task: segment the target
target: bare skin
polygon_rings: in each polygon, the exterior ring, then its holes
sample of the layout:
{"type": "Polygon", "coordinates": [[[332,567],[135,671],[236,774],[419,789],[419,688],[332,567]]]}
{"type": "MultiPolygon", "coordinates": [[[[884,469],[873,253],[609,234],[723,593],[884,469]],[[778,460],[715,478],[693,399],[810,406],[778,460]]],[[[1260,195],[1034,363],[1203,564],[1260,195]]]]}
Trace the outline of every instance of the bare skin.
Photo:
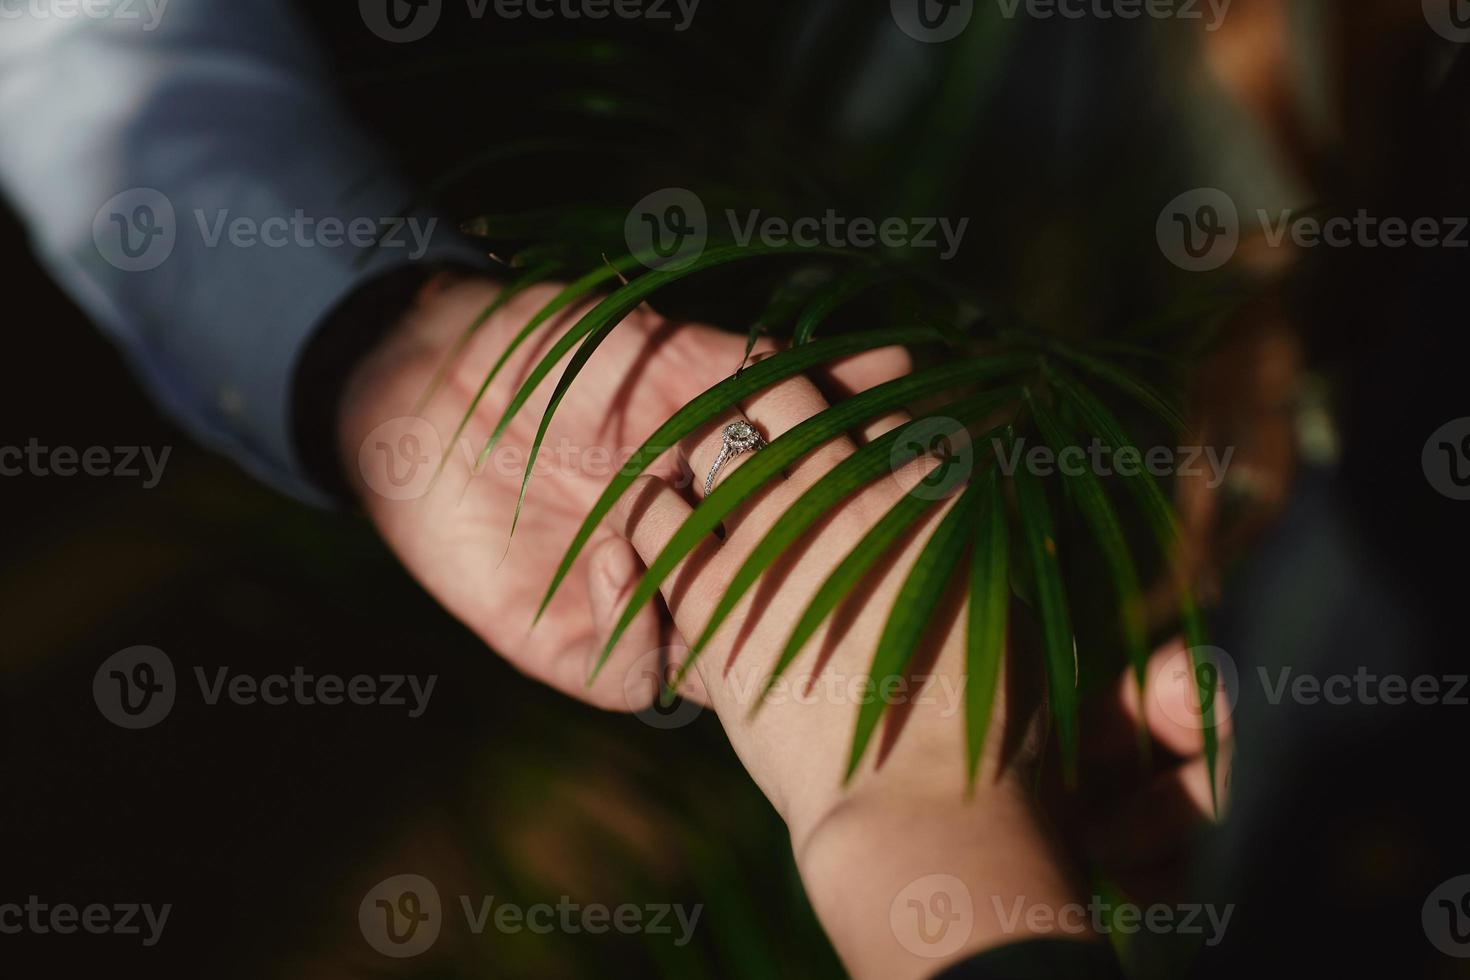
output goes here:
{"type": "MultiPolygon", "coordinates": [[[[412,309],[377,348],[356,367],[343,398],[338,426],[340,458],[366,512],[406,568],[440,603],[519,670],[574,697],[610,710],[637,710],[650,704],[658,689],[658,676],[646,669],[647,654],[677,640],[667,615],[653,607],[640,615],[593,686],[587,686],[593,660],[612,624],[617,605],[642,571],[634,550],[611,530],[599,528],[534,631],[530,625],[557,565],[581,523],[624,459],[683,404],[737,370],[744,356],[745,338],[703,326],[670,323],[644,307],[633,313],[598,350],[561,406],[548,434],[513,541],[508,535],[529,448],[562,366],[551,372],[507,430],[489,464],[472,476],[471,464],[526,375],[589,303],[554,318],[512,356],[476,409],[458,445],[450,440],[476,390],[518,331],[559,289],[549,284],[522,293],[491,317],[451,363],[438,392],[417,412],[416,408],[467,327],[495,299],[500,286],[480,278],[444,276],[427,286],[412,309]],[[446,469],[422,496],[402,500],[386,497],[373,442],[397,443],[397,429],[380,425],[415,415],[431,426],[439,444],[422,452],[450,449],[446,469]]],[[[833,367],[829,381],[838,386],[865,387],[901,373],[907,362],[877,351],[833,367]]],[[[691,482],[672,453],[649,471],[686,487],[691,482]]]]}
{"type": "MultiPolygon", "coordinates": [[[[752,718],[750,709],[796,617],[851,545],[924,475],[924,464],[910,464],[849,499],[790,560],[771,572],[779,587],[754,587],[699,660],[697,672],[742,762],[789,825],[797,861],[814,907],[850,971],[860,977],[921,977],[981,949],[1055,931],[1008,923],[999,912],[1018,898],[1056,908],[1076,900],[1076,887],[1044,828],[1028,786],[1038,744],[1033,729],[1007,757],[1000,749],[1007,724],[1032,729],[1033,718],[1008,719],[1005,703],[999,705],[974,797],[966,800],[962,716],[951,692],[963,691],[965,614],[954,607],[938,619],[915,659],[931,678],[922,691],[913,685],[893,698],[904,720],[894,739],[879,733],[850,789],[841,783],[861,686],[887,611],[940,513],[877,569],[858,602],[834,616],[791,666],[791,681],[752,718]],[[927,909],[968,908],[962,941],[932,948],[906,932],[910,900],[927,909]]],[[[776,517],[814,482],[855,449],[855,442],[842,438],[802,458],[776,486],[727,520],[723,541],[712,536],[668,582],[663,596],[682,635],[699,636],[728,579],[776,517]]],[[[613,521],[646,561],[653,559],[691,509],[683,494],[656,477],[647,477],[622,500],[613,521]]],[[[813,383],[797,377],[745,401],[742,411],[769,440],[826,406],[813,383]]],[[[702,472],[720,448],[718,426],[681,447],[693,471],[702,472]]],[[[888,419],[868,427],[858,438],[872,438],[901,419],[888,419]]],[[[726,465],[729,472],[750,459],[745,455],[726,465]]]]}
{"type": "MultiPolygon", "coordinates": [[[[974,793],[965,795],[962,709],[966,613],[961,602],[944,604],[914,658],[909,684],[886,695],[893,709],[850,786],[841,785],[860,697],[885,695],[862,687],[882,626],[904,579],[950,501],[878,565],[855,597],[808,643],[771,699],[753,716],[751,710],[796,617],[851,546],[903,495],[912,491],[932,464],[917,460],[855,494],[748,593],[697,662],[697,673],[741,760],[788,824],[800,871],[815,909],[851,973],[858,977],[923,977],[985,949],[1037,937],[1098,942],[1090,927],[1065,911],[1088,903],[1033,789],[1044,712],[1017,707],[1036,704],[1035,696],[1007,696],[1025,685],[1002,683],[974,793]],[[949,916],[955,928],[929,930],[949,916]],[[1047,916],[1014,915],[1039,907],[1047,916]]],[[[1120,681],[1118,697],[1094,717],[1095,751],[1113,759],[1100,772],[1128,771],[1140,722],[1156,744],[1155,757],[1179,759],[1145,780],[1118,793],[1094,808],[1074,797],[1069,829],[1102,859],[1125,871],[1156,871],[1210,807],[1190,676],[1175,669],[1184,648],[1176,642],[1154,655],[1148,696],[1141,700],[1130,676],[1120,681]]],[[[859,444],[905,421],[897,416],[875,421],[850,439],[829,443],[801,460],[773,487],[741,508],[667,581],[663,594],[681,635],[699,636],[731,576],[777,517],[859,444]]],[[[685,495],[656,477],[647,477],[623,498],[611,521],[647,561],[655,557],[692,509],[685,495]]],[[[797,377],[745,401],[742,412],[769,439],[827,407],[815,384],[797,377]]],[[[702,473],[721,448],[719,422],[680,447],[692,470],[702,473]]]]}
{"type": "MultiPolygon", "coordinates": [[[[660,674],[647,668],[650,652],[685,649],[681,636],[699,635],[726,581],[767,527],[808,485],[865,441],[905,421],[888,415],[798,461],[776,485],[736,513],[665,584],[664,601],[640,612],[591,688],[588,674],[637,578],[697,502],[727,423],[743,416],[770,440],[826,405],[822,391],[853,392],[907,372],[907,358],[893,350],[855,358],[817,379],[796,378],[768,389],[696,434],[636,483],[592,541],[538,627],[529,631],[532,616],[567,544],[622,459],[677,408],[733,371],[743,357],[744,338],[638,311],[600,349],[559,410],[510,549],[505,546],[526,453],[558,371],[554,371],[500,441],[505,456],[472,476],[471,462],[517,386],[576,311],[554,323],[511,359],[465,428],[468,454],[448,444],[467,403],[512,336],[554,292],[551,286],[519,297],[490,319],[449,367],[442,390],[417,413],[451,451],[444,472],[425,494],[400,501],[383,494],[362,449],[385,422],[411,414],[466,326],[497,293],[493,283],[449,278],[427,288],[414,311],[355,372],[341,410],[341,456],[369,515],[409,571],[449,610],[522,671],[576,697],[619,711],[643,708],[656,696],[660,674]]],[[[791,667],[791,681],[754,717],[749,710],[793,621],[833,566],[890,505],[923,478],[924,464],[915,462],[854,496],[750,592],[703,656],[686,693],[714,706],[741,760],[787,823],[813,907],[856,977],[921,977],[983,949],[1037,935],[1095,941],[1091,933],[1006,920],[1016,901],[1056,909],[1083,899],[1031,787],[1042,718],[1033,712],[1012,718],[1002,692],[974,796],[965,797],[961,716],[956,699],[963,688],[964,611],[949,603],[916,657],[931,680],[900,693],[902,725],[881,729],[851,787],[841,783],[860,687],[887,609],[939,512],[882,564],[859,600],[840,610],[791,667]],[[906,931],[912,906],[935,909],[936,896],[969,902],[961,941],[934,948],[906,931]]],[[[1116,708],[1127,720],[1146,715],[1156,739],[1188,756],[1191,737],[1123,687],[1116,708]]],[[[1195,757],[1171,778],[1198,801],[1200,762],[1195,757]]],[[[1079,821],[1111,841],[1105,808],[1079,821]]],[[[722,480],[751,457],[744,454],[723,467],[722,480]]]]}

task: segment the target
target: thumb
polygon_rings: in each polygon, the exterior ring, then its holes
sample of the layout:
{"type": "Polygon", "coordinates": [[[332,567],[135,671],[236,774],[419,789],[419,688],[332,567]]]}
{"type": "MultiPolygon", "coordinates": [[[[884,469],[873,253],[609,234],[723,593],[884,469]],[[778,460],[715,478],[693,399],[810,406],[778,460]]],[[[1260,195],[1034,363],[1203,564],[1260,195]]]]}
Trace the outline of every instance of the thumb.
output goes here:
{"type": "MultiPolygon", "coordinates": [[[[609,655],[593,686],[600,703],[619,696],[625,709],[638,712],[653,703],[667,679],[657,666],[681,660],[686,648],[661,608],[652,602],[638,612],[609,655]]],[[[590,676],[625,605],[644,569],[632,544],[619,536],[610,535],[590,549],[587,582],[595,633],[585,659],[586,676],[590,676]]],[[[692,674],[678,693],[702,704],[709,703],[701,682],[692,674]]]]}

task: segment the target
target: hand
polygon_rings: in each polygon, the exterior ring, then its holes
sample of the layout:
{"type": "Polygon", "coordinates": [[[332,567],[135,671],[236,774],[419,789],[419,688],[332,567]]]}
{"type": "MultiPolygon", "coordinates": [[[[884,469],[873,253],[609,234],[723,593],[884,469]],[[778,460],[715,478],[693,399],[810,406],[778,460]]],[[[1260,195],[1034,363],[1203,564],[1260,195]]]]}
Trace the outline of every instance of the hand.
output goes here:
{"type": "MultiPolygon", "coordinates": [[[[477,407],[457,446],[449,443],[471,398],[516,333],[558,290],[554,285],[534,288],[512,300],[481,327],[444,376],[442,387],[419,413],[414,410],[464,331],[497,295],[498,287],[485,279],[444,277],[425,290],[416,307],[352,373],[339,415],[339,454],[370,518],[408,570],[436,599],[521,671],[571,695],[612,710],[637,710],[650,704],[661,678],[648,657],[677,639],[665,612],[651,607],[630,628],[593,688],[587,686],[594,657],[610,631],[618,606],[643,570],[629,544],[607,529],[598,529],[534,631],[530,623],[556,568],[581,523],[624,459],[684,403],[737,370],[745,354],[745,338],[701,326],[670,323],[643,307],[613,331],[572,386],[548,432],[513,540],[507,541],[529,447],[561,368],[554,370],[508,428],[486,468],[472,476],[470,466],[528,371],[588,306],[571,309],[547,323],[514,354],[477,407]],[[427,477],[446,448],[449,464],[431,486],[427,477]],[[409,474],[410,499],[393,499],[405,472],[409,474]],[[417,414],[424,422],[392,421],[417,414]]],[[[880,371],[895,372],[892,358],[868,356],[834,367],[832,383],[876,383],[880,371]]],[[[649,471],[684,487],[690,482],[671,453],[649,471]]],[[[697,685],[684,693],[700,697],[697,685]]]]}
{"type": "MultiPolygon", "coordinates": [[[[696,670],[744,765],[788,823],[797,860],[814,907],[849,969],[856,975],[888,978],[931,975],[942,965],[983,948],[1054,930],[1006,920],[997,910],[1012,908],[1017,898],[1056,909],[1072,900],[1073,887],[1040,822],[1028,788],[1037,750],[1039,716],[1009,709],[1030,699],[999,696],[974,798],[965,801],[963,716],[964,618],[961,602],[946,601],[913,661],[931,680],[900,697],[873,741],[850,791],[841,786],[855,718],[874,649],[898,589],[945,508],[937,508],[877,569],[804,649],[771,700],[752,718],[750,711],[795,621],[826,577],[866,531],[926,474],[930,461],[912,463],[851,497],[793,549],[746,596],[703,653],[696,670]],[[935,951],[904,941],[898,920],[905,891],[938,872],[961,880],[974,917],[954,948],[935,951]]],[[[682,636],[699,636],[728,580],[779,514],[856,447],[846,437],[817,449],[726,520],[721,537],[711,536],[665,581],[664,598],[682,636]]],[[[612,520],[647,563],[655,557],[692,510],[685,494],[656,476],[642,478],[619,503],[612,520]]],[[[827,406],[815,384],[797,377],[746,400],[740,411],[770,440],[827,406]]],[[[694,473],[706,473],[721,445],[721,428],[740,415],[733,413],[691,437],[680,449],[694,473]]],[[[887,417],[855,435],[868,440],[903,419],[887,417]]],[[[1003,686],[1021,687],[1028,673],[1014,663],[1003,686]]],[[[729,462],[722,478],[751,457],[729,462]]]]}
{"type": "MultiPolygon", "coordinates": [[[[644,311],[635,312],[604,344],[561,406],[549,432],[512,541],[508,536],[529,448],[560,367],[553,371],[505,432],[493,457],[473,476],[472,465],[515,391],[552,343],[588,305],[554,318],[517,350],[476,408],[457,445],[450,442],[472,397],[515,334],[558,291],[554,286],[536,287],[513,299],[483,324],[443,375],[439,390],[415,413],[465,330],[495,298],[500,287],[484,279],[443,277],[430,285],[404,320],[355,370],[344,394],[339,423],[341,457],[370,518],[408,570],[438,601],[520,670],[574,696],[611,709],[640,709],[653,698],[657,681],[650,675],[625,693],[621,669],[641,655],[669,644],[671,627],[655,608],[645,612],[628,632],[609,671],[589,690],[587,680],[617,598],[639,571],[632,550],[605,530],[595,536],[534,631],[531,620],[574,533],[624,458],[683,403],[740,365],[742,339],[701,327],[675,327],[644,311]],[[410,467],[412,497],[400,500],[391,479],[410,467]],[[449,461],[432,485],[428,478],[446,450],[449,461]]],[[[656,471],[677,480],[677,470],[666,466],[656,471]]]]}
{"type": "MultiPolygon", "coordinates": [[[[1101,698],[1084,708],[1081,720],[1082,757],[1078,789],[1059,795],[1056,809],[1066,835],[1138,905],[1188,900],[1183,890],[1191,842],[1214,817],[1193,668],[1184,641],[1175,638],[1150,657],[1142,699],[1131,669],[1117,680],[1112,698],[1101,698]],[[1142,765],[1138,749],[1139,726],[1149,742],[1149,765],[1142,765]]],[[[1226,809],[1232,751],[1231,692],[1221,690],[1214,699],[1217,737],[1216,783],[1221,813],[1226,809]]]]}

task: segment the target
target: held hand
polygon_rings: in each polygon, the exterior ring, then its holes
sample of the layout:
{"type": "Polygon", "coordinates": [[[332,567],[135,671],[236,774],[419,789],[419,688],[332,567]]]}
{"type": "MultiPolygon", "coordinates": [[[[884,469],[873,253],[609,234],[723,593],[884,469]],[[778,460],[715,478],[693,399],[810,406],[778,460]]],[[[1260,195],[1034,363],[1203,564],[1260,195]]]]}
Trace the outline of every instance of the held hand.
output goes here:
{"type": "MultiPolygon", "coordinates": [[[[666,615],[650,607],[632,626],[594,687],[587,688],[593,657],[610,628],[616,605],[642,570],[632,549],[608,530],[599,529],[534,631],[530,625],[554,571],[586,514],[627,456],[682,404],[737,369],[744,352],[744,339],[705,327],[672,324],[644,310],[636,312],[603,344],[563,401],[545,440],[513,540],[508,535],[533,437],[562,366],[554,369],[515,418],[482,469],[472,466],[510,399],[554,341],[588,306],[571,309],[547,323],[515,352],[484,396],[457,441],[452,438],[473,396],[517,332],[558,290],[553,286],[535,287],[509,302],[479,329],[445,371],[446,362],[465,330],[496,297],[498,286],[480,279],[452,279],[432,284],[402,323],[355,371],[343,400],[339,426],[341,458],[368,514],[407,569],[441,604],[523,672],[579,699],[613,710],[639,710],[657,694],[656,653],[675,639],[666,615]],[[426,405],[417,406],[443,369],[442,381],[426,405]],[[447,464],[435,480],[432,473],[447,451],[447,464]]],[[[653,472],[682,483],[676,463],[660,461],[653,472]]]]}
{"type": "MultiPolygon", "coordinates": [[[[736,371],[745,356],[745,337],[697,325],[670,323],[642,307],[621,324],[599,348],[560,406],[542,448],[513,540],[508,535],[530,446],[562,365],[553,370],[505,432],[492,456],[479,470],[472,465],[515,391],[559,335],[571,326],[590,303],[555,316],[513,354],[480,402],[458,440],[452,438],[475,393],[516,334],[557,292],[557,286],[536,287],[510,301],[479,329],[450,365],[431,401],[418,408],[465,331],[497,295],[498,286],[482,279],[445,277],[426,289],[416,307],[354,372],[343,399],[339,423],[339,454],[368,514],[403,564],[441,604],[523,672],[579,699],[613,710],[638,710],[649,705],[659,689],[661,653],[678,639],[665,610],[650,607],[633,623],[593,687],[586,686],[594,660],[643,567],[631,545],[609,529],[599,528],[534,630],[530,623],[558,564],[589,510],[628,455],[686,402],[736,371]],[[449,460],[436,481],[430,479],[444,452],[449,460]]],[[[833,366],[828,384],[866,386],[896,375],[905,365],[880,353],[833,366]]],[[[691,480],[672,453],[648,470],[688,493],[691,480]]],[[[697,677],[685,694],[702,698],[697,677]]]]}
{"type": "MultiPolygon", "coordinates": [[[[1214,813],[1194,668],[1183,640],[1176,638],[1158,649],[1150,659],[1142,699],[1131,669],[1118,679],[1111,697],[1099,698],[1083,712],[1081,781],[1076,791],[1058,794],[1054,811],[1068,839],[1135,902],[1146,905],[1157,901],[1184,902],[1190,847],[1200,830],[1213,822],[1214,813]],[[1148,738],[1150,750],[1146,767],[1137,750],[1140,733],[1148,738]]],[[[1221,815],[1228,806],[1229,775],[1233,748],[1232,706],[1235,692],[1217,690],[1214,711],[1218,744],[1215,781],[1221,815]]]]}
{"type": "MultiPolygon", "coordinates": [[[[1036,813],[1027,777],[1038,743],[1037,716],[1008,717],[1008,699],[999,696],[974,798],[966,801],[963,712],[965,611],[959,602],[944,601],[912,662],[929,678],[886,693],[864,686],[879,636],[901,584],[952,500],[937,507],[874,570],[807,645],[757,715],[750,714],[794,624],[834,567],[889,508],[918,484],[931,464],[917,460],[850,497],[772,567],[715,634],[696,666],[707,693],[744,765],[788,823],[797,860],[812,903],[842,957],[854,975],[891,978],[930,976],[946,963],[989,946],[1025,939],[1034,929],[1010,923],[995,911],[1021,899],[1055,908],[1072,900],[1073,889],[1036,813]],[[884,696],[892,705],[849,789],[841,784],[861,700],[884,696]],[[932,898],[949,908],[965,907],[968,919],[938,946],[911,930],[909,899],[924,905],[932,898]],[[921,894],[937,881],[944,895],[921,894]]],[[[663,596],[683,637],[700,636],[728,582],[775,519],[857,446],[845,437],[811,452],[728,517],[721,536],[710,536],[664,583],[663,596]]],[[[649,563],[692,512],[686,494],[657,477],[646,477],[623,497],[611,520],[649,563]]],[[[818,387],[797,377],[744,401],[740,413],[769,441],[827,406],[818,387]]],[[[707,474],[725,444],[724,428],[743,417],[733,412],[692,437],[680,450],[695,474],[707,474]]],[[[854,435],[866,441],[904,420],[888,417],[854,435]]],[[[747,452],[724,463],[717,484],[753,457],[747,452]]],[[[1011,687],[1027,672],[1016,669],[1011,687]]]]}

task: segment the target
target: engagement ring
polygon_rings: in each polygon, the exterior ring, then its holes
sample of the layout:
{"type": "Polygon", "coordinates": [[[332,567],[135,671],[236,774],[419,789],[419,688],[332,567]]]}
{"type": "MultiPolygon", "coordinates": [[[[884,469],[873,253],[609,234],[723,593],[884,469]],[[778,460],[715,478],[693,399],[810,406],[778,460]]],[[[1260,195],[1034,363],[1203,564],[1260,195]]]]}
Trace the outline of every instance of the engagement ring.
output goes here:
{"type": "Polygon", "coordinates": [[[766,446],[766,442],[748,421],[738,420],[725,426],[722,433],[723,444],[706,479],[704,490],[706,498],[712,491],[714,482],[720,470],[730,459],[747,452],[758,450],[766,446]]]}

